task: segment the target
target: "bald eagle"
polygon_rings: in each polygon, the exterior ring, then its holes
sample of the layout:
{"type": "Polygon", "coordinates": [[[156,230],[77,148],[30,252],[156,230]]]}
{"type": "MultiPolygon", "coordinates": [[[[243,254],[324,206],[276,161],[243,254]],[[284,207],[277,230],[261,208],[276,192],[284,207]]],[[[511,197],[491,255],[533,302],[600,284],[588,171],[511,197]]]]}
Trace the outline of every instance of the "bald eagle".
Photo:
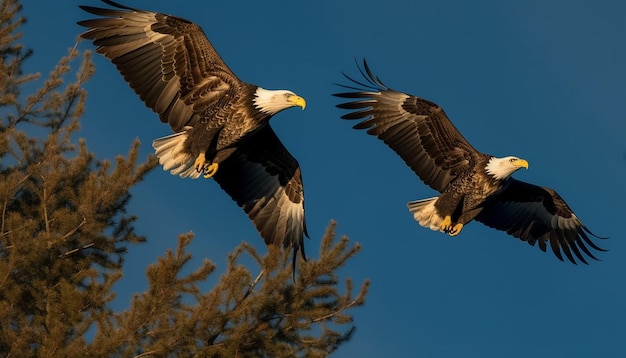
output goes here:
{"type": "Polygon", "coordinates": [[[339,86],[357,91],[334,94],[338,97],[350,99],[351,102],[339,104],[338,108],[355,110],[341,117],[348,120],[361,120],[354,129],[367,129],[367,133],[378,137],[400,156],[425,184],[440,192],[440,196],[409,202],[408,208],[420,225],[453,236],[458,235],[466,224],[474,219],[492,228],[503,231],[532,245],[538,244],[540,249],[545,252],[548,242],[557,258],[563,261],[562,252],[572,263],[577,264],[574,256],[586,264],[585,255],[598,261],[587,246],[599,251],[605,251],[592,242],[590,236],[599,238],[588,229],[555,190],[515,180],[511,175],[522,167],[528,169],[528,161],[513,156],[497,157],[479,152],[458,131],[440,106],[428,100],[394,90],[386,86],[372,72],[365,61],[359,70],[365,81],[358,81],[344,74],[353,84],[339,86]]]}
{"type": "Polygon", "coordinates": [[[159,116],[161,122],[169,124],[174,134],[154,140],[153,145],[163,169],[184,178],[213,177],[219,184],[248,215],[267,244],[279,245],[294,250],[294,263],[299,249],[304,259],[303,235],[307,235],[305,222],[303,186],[299,164],[284,146],[269,125],[270,118],[285,109],[296,106],[305,108],[305,100],[288,90],[269,90],[241,81],[226,65],[198,25],[185,19],[160,13],[135,9],[107,0],[103,2],[118,9],[79,6],[85,11],[102,17],[78,22],[82,26],[90,28],[80,36],[93,41],[97,51],[113,62],[123,77],[143,102],[159,116]]]}

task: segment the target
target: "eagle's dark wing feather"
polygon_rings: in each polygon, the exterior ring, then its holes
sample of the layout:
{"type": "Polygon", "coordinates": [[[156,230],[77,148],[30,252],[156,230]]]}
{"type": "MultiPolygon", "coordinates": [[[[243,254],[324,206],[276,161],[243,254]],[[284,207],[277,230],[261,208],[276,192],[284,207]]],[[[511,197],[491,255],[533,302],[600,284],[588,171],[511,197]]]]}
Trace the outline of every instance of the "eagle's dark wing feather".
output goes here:
{"type": "Polygon", "coordinates": [[[159,13],[135,9],[107,0],[102,1],[119,9],[107,9],[88,6],[80,6],[86,11],[103,18],[80,21],[79,25],[90,28],[80,36],[92,40],[97,47],[96,51],[110,59],[117,67],[125,79],[146,105],[158,114],[162,122],[169,123],[174,131],[178,132],[185,126],[193,126],[199,119],[202,112],[214,105],[230,91],[243,85],[222,60],[198,25],[182,18],[159,13]]]}
{"type": "Polygon", "coordinates": [[[538,244],[541,250],[545,252],[548,242],[558,259],[563,260],[562,253],[573,263],[577,263],[574,257],[586,264],[585,256],[598,260],[591,252],[587,246],[599,251],[607,251],[597,246],[590,238],[590,236],[597,237],[580,220],[573,212],[562,198],[554,190],[534,185],[510,178],[505,189],[484,204],[484,208],[476,218],[476,220],[490,227],[503,231],[532,245],[538,244]]]}
{"type": "Polygon", "coordinates": [[[266,125],[262,129],[243,138],[236,151],[222,163],[214,177],[219,184],[248,215],[268,245],[272,244],[294,248],[294,261],[296,252],[301,249],[304,258],[303,236],[307,235],[304,211],[304,201],[303,186],[299,164],[283,145],[270,126],[266,125]]]}
{"type": "Polygon", "coordinates": [[[363,120],[354,126],[355,129],[368,129],[367,133],[378,137],[394,150],[423,181],[435,190],[443,191],[450,182],[471,165],[474,157],[478,153],[449,120],[442,108],[430,101],[390,89],[381,82],[370,70],[366,62],[363,61],[364,69],[359,69],[366,83],[357,81],[344,74],[355,86],[340,86],[357,91],[336,94],[334,96],[355,100],[336,106],[345,109],[356,110],[342,116],[343,119],[363,120]]]}

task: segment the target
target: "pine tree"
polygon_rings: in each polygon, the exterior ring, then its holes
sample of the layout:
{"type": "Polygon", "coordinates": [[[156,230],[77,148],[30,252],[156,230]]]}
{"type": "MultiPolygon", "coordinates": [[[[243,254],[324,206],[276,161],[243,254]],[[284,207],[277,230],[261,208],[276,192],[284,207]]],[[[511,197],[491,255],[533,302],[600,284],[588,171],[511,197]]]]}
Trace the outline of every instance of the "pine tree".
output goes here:
{"type": "Polygon", "coordinates": [[[55,356],[72,357],[95,356],[196,356],[257,357],[325,356],[350,339],[354,331],[353,317],[346,311],[364,304],[368,281],[355,294],[350,278],[342,286],[336,271],[360,250],[358,245],[350,246],[347,238],[335,239],[333,222],[321,242],[319,259],[298,262],[299,272],[293,276],[289,252],[271,247],[266,255],[261,255],[250,245],[241,243],[229,257],[229,264],[216,286],[206,293],[198,288],[216,269],[208,259],[191,274],[185,274],[191,255],[186,249],[193,238],[191,234],[180,235],[177,246],[147,268],[148,290],[135,294],[126,311],[114,312],[110,304],[115,296],[115,284],[122,276],[125,253],[129,246],[147,242],[135,231],[134,224],[138,218],[126,212],[131,188],[140,182],[158,163],[152,155],[141,163],[138,159],[139,142],[133,142],[126,156],[118,156],[114,162],[97,159],[83,139],[76,139],[86,95],[83,85],[95,71],[89,53],[72,48],[43,82],[40,74],[23,74],[22,65],[33,53],[20,44],[21,4],[16,0],[0,0],[0,356],[55,356]],[[28,96],[22,92],[37,85],[38,89],[28,96]],[[254,263],[250,269],[242,261],[254,263]]]}
{"type": "Polygon", "coordinates": [[[137,164],[138,142],[132,145],[127,157],[118,157],[113,169],[110,162],[96,160],[82,139],[74,144],[71,136],[77,131],[84,108],[85,92],[81,87],[94,71],[88,54],[81,55],[72,48],[34,93],[23,97],[22,88],[35,83],[40,76],[36,74],[23,74],[21,65],[33,54],[17,42],[20,38],[17,32],[24,19],[18,16],[22,5],[15,1],[2,1],[0,18],[0,211],[0,351],[21,355],[30,351],[43,356],[60,355],[85,349],[86,343],[83,337],[94,323],[110,313],[107,305],[113,297],[111,288],[121,275],[122,259],[127,245],[144,241],[134,232],[133,224],[135,217],[124,212],[130,198],[129,189],[157,164],[153,158],[142,164],[137,164]],[[81,61],[80,67],[71,79],[71,63],[81,61]]]}

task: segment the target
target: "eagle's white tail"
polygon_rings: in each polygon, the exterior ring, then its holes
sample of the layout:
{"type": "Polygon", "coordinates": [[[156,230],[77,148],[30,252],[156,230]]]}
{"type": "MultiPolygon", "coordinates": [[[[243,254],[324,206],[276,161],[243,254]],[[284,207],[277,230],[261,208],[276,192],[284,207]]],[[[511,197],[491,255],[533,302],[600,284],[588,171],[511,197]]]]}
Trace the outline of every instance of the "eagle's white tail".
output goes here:
{"type": "Polygon", "coordinates": [[[174,175],[178,175],[183,178],[188,177],[195,179],[199,177],[200,173],[196,171],[194,165],[195,159],[188,153],[184,149],[184,144],[188,135],[186,131],[182,131],[162,138],[155,139],[152,144],[160,163],[163,167],[163,169],[174,175]]]}
{"type": "Polygon", "coordinates": [[[440,231],[441,227],[441,223],[444,219],[438,214],[434,205],[438,198],[439,197],[432,197],[434,198],[429,198],[410,202],[407,204],[408,208],[413,214],[414,218],[421,226],[430,228],[432,230],[436,231],[440,231]]]}

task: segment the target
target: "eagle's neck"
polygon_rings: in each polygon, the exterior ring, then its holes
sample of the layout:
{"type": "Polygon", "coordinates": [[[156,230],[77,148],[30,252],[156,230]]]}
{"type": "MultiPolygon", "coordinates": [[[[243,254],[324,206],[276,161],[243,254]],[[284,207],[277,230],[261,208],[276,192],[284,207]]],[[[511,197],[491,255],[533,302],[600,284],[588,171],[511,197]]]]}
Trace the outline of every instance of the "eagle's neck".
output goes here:
{"type": "Polygon", "coordinates": [[[267,115],[273,115],[283,110],[294,106],[294,104],[287,99],[291,96],[296,96],[293,92],[286,90],[269,90],[259,87],[258,86],[254,94],[253,103],[256,109],[267,115]]]}

